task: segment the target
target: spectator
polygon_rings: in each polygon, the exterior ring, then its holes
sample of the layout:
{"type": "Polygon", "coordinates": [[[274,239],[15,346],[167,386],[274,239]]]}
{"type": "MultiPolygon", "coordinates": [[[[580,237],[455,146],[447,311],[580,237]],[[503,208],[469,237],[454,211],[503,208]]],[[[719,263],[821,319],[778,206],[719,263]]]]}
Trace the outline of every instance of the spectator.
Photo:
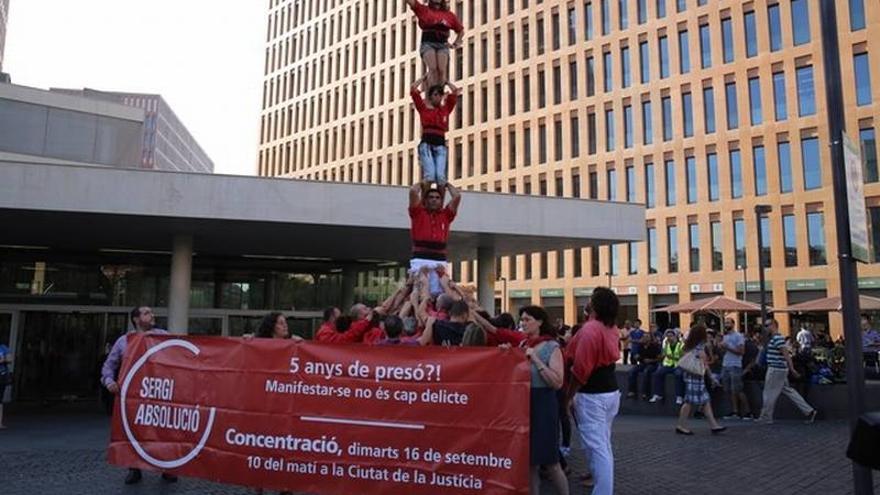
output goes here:
{"type": "Polygon", "coordinates": [[[622,360],[622,364],[626,365],[631,363],[630,356],[631,351],[630,342],[630,336],[631,324],[629,320],[626,320],[623,325],[623,327],[619,329],[620,337],[620,347],[623,356],[622,360]]]}
{"type": "Polygon", "coordinates": [[[542,465],[556,488],[557,493],[569,494],[568,482],[560,465],[558,440],[559,436],[559,407],[556,391],[562,387],[564,378],[563,357],[556,339],[556,331],[543,308],[536,306],[525,306],[520,311],[520,319],[525,333],[528,337],[526,344],[526,355],[531,365],[530,438],[531,493],[536,494],[540,492],[540,469],[542,465]]]}
{"type": "Polygon", "coordinates": [[[813,335],[805,324],[800,330],[796,336],[796,340],[800,349],[800,352],[807,353],[811,353],[814,343],[814,339],[813,335]]]}
{"type": "Polygon", "coordinates": [[[705,349],[708,338],[706,327],[700,323],[690,328],[684,347],[684,352],[694,352],[704,364],[704,375],[698,375],[687,371],[683,371],[686,388],[685,400],[680,410],[677,426],[675,430],[677,434],[692,436],[694,432],[686,428],[686,422],[694,407],[702,407],[703,413],[710,424],[712,433],[716,434],[725,431],[726,427],[720,426],[714,417],[709,394],[706,387],[705,374],[709,372],[709,356],[705,349]]]}
{"type": "Polygon", "coordinates": [[[785,394],[806,417],[806,422],[811,423],[815,420],[817,413],[816,409],[809,405],[798,392],[789,385],[788,377],[790,373],[795,379],[801,376],[795,370],[789,350],[785,346],[785,340],[779,333],[778,322],[774,319],[770,319],[768,328],[770,335],[765,349],[767,362],[767,367],[763,397],[763,407],[759,421],[765,424],[772,424],[775,406],[780,394],[785,394]]]}
{"type": "Polygon", "coordinates": [[[9,366],[13,363],[13,357],[8,347],[4,344],[0,344],[0,429],[5,429],[6,427],[3,422],[3,402],[5,395],[6,388],[12,383],[12,373],[9,366]]]}
{"type": "Polygon", "coordinates": [[[615,364],[620,358],[620,333],[615,324],[619,309],[619,301],[616,294],[608,288],[600,287],[593,291],[590,305],[591,311],[590,318],[572,340],[567,350],[572,361],[571,376],[567,396],[569,401],[574,398],[576,424],[589,460],[590,471],[594,481],[593,495],[612,495],[614,491],[614,460],[611,443],[612,423],[619,410],[620,396],[615,374],[615,364]]]}
{"type": "Polygon", "coordinates": [[[681,405],[684,400],[685,389],[681,372],[677,367],[678,362],[683,354],[684,343],[679,340],[678,332],[674,329],[668,329],[665,333],[665,337],[662,345],[661,364],[653,374],[652,379],[652,384],[653,395],[650,400],[652,404],[663,400],[665,391],[665,380],[667,375],[673,374],[675,378],[675,382],[676,404],[681,405]]]}
{"type": "Polygon", "coordinates": [[[378,342],[377,345],[383,346],[404,345],[419,345],[418,341],[414,339],[408,339],[402,336],[404,329],[404,323],[402,319],[394,315],[390,315],[383,318],[380,324],[380,326],[385,338],[378,342]]]}
{"type": "Polygon", "coordinates": [[[639,358],[643,344],[643,339],[646,333],[641,327],[642,323],[640,319],[634,319],[628,332],[630,347],[630,364],[636,365],[640,362],[639,358]]]}
{"type": "Polygon", "coordinates": [[[638,387],[637,385],[639,374],[643,373],[642,388],[642,398],[646,400],[651,396],[651,376],[658,368],[662,351],[659,343],[653,333],[646,333],[644,337],[646,342],[643,346],[639,355],[639,363],[630,370],[628,376],[628,398],[636,398],[638,394],[638,387]]]}
{"type": "MultiPolygon", "coordinates": [[[[166,330],[155,328],[155,317],[151,307],[141,306],[133,309],[129,315],[129,321],[132,329],[118,338],[114,344],[107,358],[102,367],[101,378],[101,383],[110,393],[115,394],[119,393],[118,376],[119,370],[127,348],[128,337],[136,333],[159,334],[167,334],[166,330]]],[[[140,469],[130,468],[124,481],[126,485],[136,484],[142,480],[142,473],[140,469]]],[[[161,476],[164,482],[174,483],[178,481],[177,476],[163,472],[161,476]]]]}
{"type": "Polygon", "coordinates": [[[360,303],[356,303],[350,308],[349,315],[352,319],[353,323],[354,322],[366,319],[369,316],[370,308],[364,304],[360,303]]]}
{"type": "Polygon", "coordinates": [[[756,387],[760,388],[759,382],[761,382],[764,376],[764,370],[758,359],[761,350],[759,345],[760,341],[760,332],[753,330],[745,340],[744,347],[744,353],[742,358],[743,370],[743,378],[744,394],[746,398],[749,412],[751,410],[751,419],[757,419],[760,408],[760,404],[755,403],[750,398],[750,394],[746,390],[747,387],[752,390],[756,387]]]}
{"type": "Polygon", "coordinates": [[[329,307],[324,310],[323,315],[323,321],[321,325],[316,333],[319,333],[323,330],[328,330],[335,331],[335,324],[336,320],[341,314],[341,310],[336,307],[329,307]]]}
{"type": "Polygon", "coordinates": [[[486,333],[477,323],[469,323],[463,335],[461,345],[465,347],[475,346],[476,347],[483,347],[487,345],[487,340],[486,333]]]}
{"type": "Polygon", "coordinates": [[[730,394],[732,413],[726,419],[751,419],[750,409],[743,385],[743,357],[745,353],[745,338],[736,328],[734,320],[728,317],[724,322],[725,333],[720,345],[724,352],[722,363],[721,383],[726,393],[730,394]]]}

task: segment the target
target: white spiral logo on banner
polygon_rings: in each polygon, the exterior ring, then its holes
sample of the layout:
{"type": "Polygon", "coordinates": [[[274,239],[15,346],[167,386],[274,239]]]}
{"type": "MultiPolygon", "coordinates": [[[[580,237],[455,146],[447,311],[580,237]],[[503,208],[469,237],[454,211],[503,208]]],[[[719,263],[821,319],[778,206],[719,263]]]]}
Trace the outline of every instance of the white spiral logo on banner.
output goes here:
{"type": "Polygon", "coordinates": [[[120,392],[120,398],[122,421],[125,432],[133,447],[143,460],[159,468],[170,469],[181,467],[196,457],[204,447],[212,429],[215,417],[216,408],[211,406],[205,431],[195,448],[188,454],[177,459],[164,461],[155,458],[145,451],[131,430],[128,420],[126,408],[127,391],[134,376],[152,355],[171,347],[182,347],[199,356],[200,351],[198,347],[188,341],[177,339],[165,341],[147,350],[132,367],[125,379],[120,392]]]}

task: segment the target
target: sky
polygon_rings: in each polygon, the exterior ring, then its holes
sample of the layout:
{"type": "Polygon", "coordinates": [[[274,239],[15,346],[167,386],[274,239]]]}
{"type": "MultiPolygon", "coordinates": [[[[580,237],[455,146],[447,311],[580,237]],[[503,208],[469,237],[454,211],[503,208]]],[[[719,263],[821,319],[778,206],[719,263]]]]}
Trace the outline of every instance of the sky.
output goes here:
{"type": "Polygon", "coordinates": [[[8,25],[4,71],[11,75],[13,83],[47,89],[51,87],[80,88],[161,94],[214,162],[216,173],[255,175],[256,169],[266,13],[268,2],[261,0],[11,0],[8,25]]]}

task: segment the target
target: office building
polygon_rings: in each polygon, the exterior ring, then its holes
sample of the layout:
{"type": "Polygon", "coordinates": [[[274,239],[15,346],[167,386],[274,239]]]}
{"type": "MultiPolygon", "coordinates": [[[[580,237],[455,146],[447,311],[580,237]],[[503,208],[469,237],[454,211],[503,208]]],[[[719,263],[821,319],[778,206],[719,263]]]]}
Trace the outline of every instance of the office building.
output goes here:
{"type": "MultiPolygon", "coordinates": [[[[668,304],[720,294],[757,300],[757,228],[763,229],[770,305],[782,306],[839,292],[834,213],[818,3],[805,0],[758,1],[656,0],[462,0],[449,2],[467,28],[463,46],[452,58],[450,74],[465,91],[448,133],[450,179],[468,189],[504,193],[574,197],[646,204],[646,241],[589,249],[526,253],[498,260],[496,291],[510,309],[524,302],[542,303],[571,323],[592,287],[610,284],[619,292],[626,316],[656,320],[661,326],[679,323],[651,310],[668,304]],[[767,203],[773,210],[758,221],[754,206],[767,203]]],[[[407,88],[421,74],[416,23],[401,1],[272,2],[268,14],[262,129],[258,165],[259,175],[405,185],[419,176],[415,150],[420,133],[407,88]]],[[[862,145],[872,242],[880,249],[880,180],[876,142],[880,105],[880,10],[874,2],[851,0],[837,2],[847,134],[862,145]]],[[[880,294],[880,265],[872,263],[859,267],[860,287],[865,294],[880,294]]],[[[840,335],[839,315],[813,321],[840,335]]],[[[464,266],[459,271],[466,282],[474,271],[464,266]]],[[[783,327],[801,324],[783,317],[783,327]]]]}
{"type": "Polygon", "coordinates": [[[87,88],[82,90],[53,88],[51,91],[94,99],[114,102],[145,110],[145,123],[143,139],[143,153],[140,167],[148,169],[205,173],[212,173],[215,165],[161,95],[149,94],[101,91],[87,88]]]}

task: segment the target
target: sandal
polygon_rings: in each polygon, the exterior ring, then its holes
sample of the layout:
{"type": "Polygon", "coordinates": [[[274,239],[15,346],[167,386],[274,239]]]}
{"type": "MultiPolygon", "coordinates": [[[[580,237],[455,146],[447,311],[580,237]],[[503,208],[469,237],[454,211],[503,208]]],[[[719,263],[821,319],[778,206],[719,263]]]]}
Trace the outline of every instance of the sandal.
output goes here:
{"type": "Polygon", "coordinates": [[[719,434],[727,430],[727,427],[723,426],[720,427],[711,429],[711,433],[714,434],[719,434]]]}
{"type": "Polygon", "coordinates": [[[684,429],[680,427],[676,427],[675,430],[676,434],[684,435],[686,436],[690,436],[694,435],[693,431],[684,429]]]}

